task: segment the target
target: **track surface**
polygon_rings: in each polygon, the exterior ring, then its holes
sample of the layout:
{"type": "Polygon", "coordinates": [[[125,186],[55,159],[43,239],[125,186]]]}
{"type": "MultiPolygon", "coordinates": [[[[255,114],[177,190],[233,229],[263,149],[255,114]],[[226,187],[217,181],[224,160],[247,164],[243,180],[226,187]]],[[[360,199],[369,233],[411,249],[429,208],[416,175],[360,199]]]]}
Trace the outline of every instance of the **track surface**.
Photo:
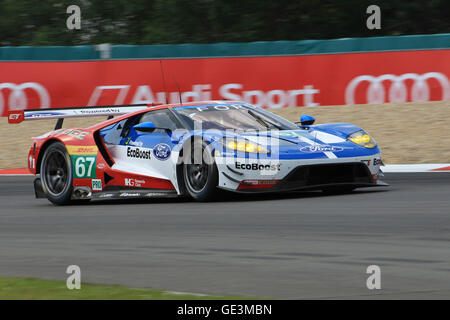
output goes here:
{"type": "Polygon", "coordinates": [[[350,195],[325,196],[320,193],[303,193],[280,196],[240,196],[233,200],[211,203],[197,203],[184,200],[151,200],[144,202],[101,202],[80,206],[56,207],[43,200],[34,199],[30,177],[0,177],[0,276],[35,277],[66,280],[65,271],[68,265],[75,264],[81,266],[83,282],[117,284],[135,287],[148,287],[176,291],[216,294],[231,294],[260,297],[292,298],[441,298],[450,299],[450,173],[425,173],[421,174],[387,174],[384,180],[393,186],[389,188],[356,192],[350,195]],[[372,264],[380,265],[382,290],[367,290],[366,285],[366,267],[372,264]]]}

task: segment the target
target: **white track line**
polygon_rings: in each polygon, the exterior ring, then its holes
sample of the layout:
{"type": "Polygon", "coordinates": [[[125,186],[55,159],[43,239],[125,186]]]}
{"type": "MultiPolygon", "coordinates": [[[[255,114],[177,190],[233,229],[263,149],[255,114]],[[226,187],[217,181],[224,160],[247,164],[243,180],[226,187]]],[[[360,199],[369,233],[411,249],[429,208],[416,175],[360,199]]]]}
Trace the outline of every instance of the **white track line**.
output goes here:
{"type": "MultiPolygon", "coordinates": [[[[450,163],[444,163],[440,164],[395,164],[382,166],[381,169],[383,172],[390,173],[410,173],[433,172],[450,172],[450,163]],[[440,169],[446,169],[444,170],[438,170],[440,169]]],[[[0,176],[34,176],[31,174],[12,174],[0,173],[0,176]]]]}
{"type": "Polygon", "coordinates": [[[381,171],[388,173],[400,173],[404,172],[407,173],[407,172],[411,173],[430,172],[449,172],[450,170],[440,171],[434,171],[437,169],[445,168],[450,167],[450,164],[393,164],[391,165],[386,165],[381,167],[381,171]]]}

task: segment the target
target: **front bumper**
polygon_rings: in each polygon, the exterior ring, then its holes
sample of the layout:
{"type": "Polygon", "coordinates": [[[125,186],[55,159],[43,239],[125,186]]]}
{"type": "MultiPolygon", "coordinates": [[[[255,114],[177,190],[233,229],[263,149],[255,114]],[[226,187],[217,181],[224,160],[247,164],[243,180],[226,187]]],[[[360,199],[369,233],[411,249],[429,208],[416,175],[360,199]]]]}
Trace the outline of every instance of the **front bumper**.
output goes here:
{"type": "Polygon", "coordinates": [[[229,164],[220,169],[219,187],[230,191],[250,193],[273,192],[280,192],[302,190],[324,190],[332,188],[354,188],[367,187],[388,186],[377,178],[382,175],[380,168],[381,159],[378,161],[379,158],[369,160],[366,158],[353,158],[346,161],[336,159],[333,161],[314,161],[316,162],[291,161],[288,163],[280,161],[279,170],[273,172],[269,175],[260,171],[252,170],[238,170],[241,168],[252,168],[249,166],[233,166],[229,164]]]}
{"type": "Polygon", "coordinates": [[[370,185],[374,184],[374,180],[366,165],[362,163],[344,163],[340,164],[321,164],[301,166],[297,167],[275,186],[272,188],[282,190],[293,190],[331,185],[349,184],[362,185],[370,185]]]}

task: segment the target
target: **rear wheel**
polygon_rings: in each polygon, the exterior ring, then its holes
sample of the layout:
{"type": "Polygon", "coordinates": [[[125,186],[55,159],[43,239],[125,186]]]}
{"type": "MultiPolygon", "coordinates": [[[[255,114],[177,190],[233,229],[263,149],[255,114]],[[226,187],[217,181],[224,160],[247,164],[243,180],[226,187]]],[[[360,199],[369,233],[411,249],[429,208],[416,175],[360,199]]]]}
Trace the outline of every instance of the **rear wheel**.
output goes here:
{"type": "Polygon", "coordinates": [[[57,205],[61,205],[70,203],[71,196],[73,188],[72,184],[73,180],[72,175],[72,169],[70,157],[64,145],[59,142],[55,142],[46,149],[42,159],[40,172],[42,184],[48,200],[57,205]]]}
{"type": "Polygon", "coordinates": [[[209,201],[214,200],[217,194],[218,176],[218,171],[211,154],[206,145],[202,145],[201,148],[202,155],[200,161],[194,161],[194,154],[193,150],[185,155],[185,159],[183,165],[183,176],[184,184],[187,194],[197,201],[209,201]]]}

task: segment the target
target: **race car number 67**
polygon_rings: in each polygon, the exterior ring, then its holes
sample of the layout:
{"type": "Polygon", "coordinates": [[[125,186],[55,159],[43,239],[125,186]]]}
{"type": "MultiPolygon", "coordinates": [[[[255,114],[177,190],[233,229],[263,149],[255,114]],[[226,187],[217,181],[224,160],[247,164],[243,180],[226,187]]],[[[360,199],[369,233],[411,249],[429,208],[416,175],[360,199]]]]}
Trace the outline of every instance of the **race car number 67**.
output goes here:
{"type": "Polygon", "coordinates": [[[92,169],[97,158],[93,157],[78,157],[75,162],[75,169],[76,177],[80,177],[79,178],[87,176],[87,177],[91,177],[92,171],[92,169]],[[86,169],[87,167],[87,171],[86,173],[86,169]]]}

